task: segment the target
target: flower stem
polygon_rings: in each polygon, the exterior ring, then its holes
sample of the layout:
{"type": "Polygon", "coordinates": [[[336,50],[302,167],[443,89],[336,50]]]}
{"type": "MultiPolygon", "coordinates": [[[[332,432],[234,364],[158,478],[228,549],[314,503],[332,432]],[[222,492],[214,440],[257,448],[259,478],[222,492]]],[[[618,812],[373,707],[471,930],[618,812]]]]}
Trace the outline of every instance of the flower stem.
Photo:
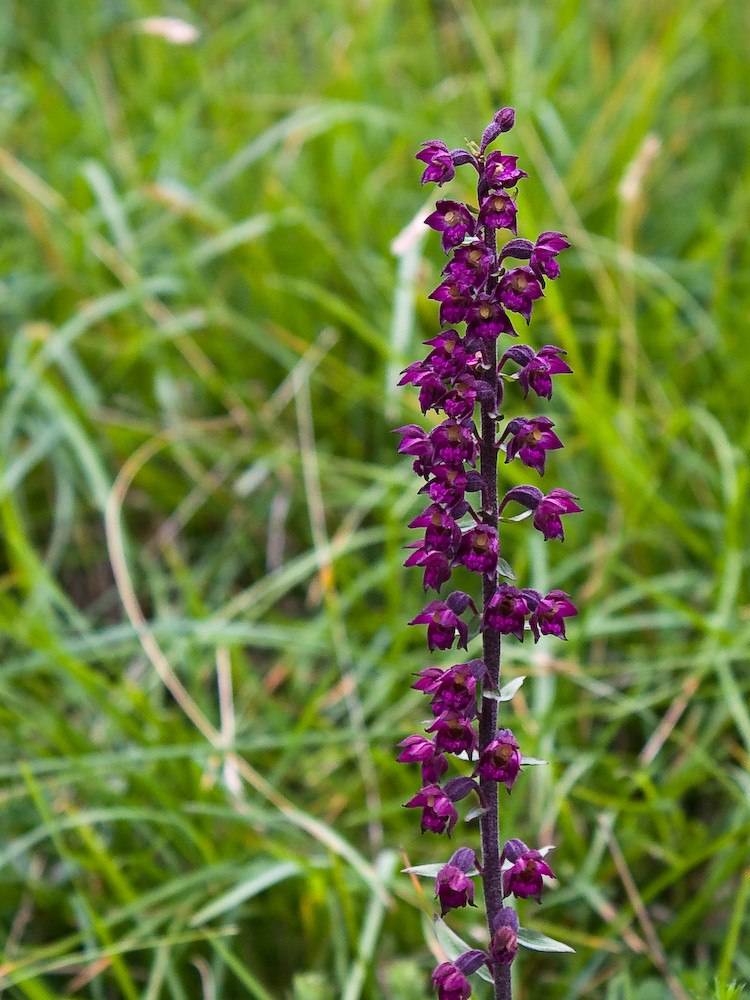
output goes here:
{"type": "MultiPolygon", "coordinates": [[[[492,938],[495,917],[503,906],[499,840],[498,782],[490,780],[481,780],[480,786],[488,808],[480,820],[484,894],[489,933],[492,938]]],[[[482,510],[485,523],[497,529],[499,520],[497,483],[498,451],[496,444],[496,426],[493,411],[496,407],[481,403],[481,428],[480,469],[483,480],[482,497],[482,510]]],[[[501,642],[499,633],[488,628],[483,631],[483,658],[488,672],[490,685],[496,689],[499,685],[501,642]]],[[[498,707],[495,699],[483,698],[479,724],[479,754],[496,736],[498,707]]],[[[510,965],[495,965],[494,1000],[512,1000],[510,965]]],[[[497,393],[497,346],[493,341],[485,344],[484,361],[488,369],[484,377],[497,393]]],[[[483,610],[497,591],[497,576],[495,572],[483,576],[483,610]]],[[[483,239],[492,250],[496,251],[496,231],[486,226],[483,239]]],[[[488,291],[497,279],[490,279],[488,291]]]]}

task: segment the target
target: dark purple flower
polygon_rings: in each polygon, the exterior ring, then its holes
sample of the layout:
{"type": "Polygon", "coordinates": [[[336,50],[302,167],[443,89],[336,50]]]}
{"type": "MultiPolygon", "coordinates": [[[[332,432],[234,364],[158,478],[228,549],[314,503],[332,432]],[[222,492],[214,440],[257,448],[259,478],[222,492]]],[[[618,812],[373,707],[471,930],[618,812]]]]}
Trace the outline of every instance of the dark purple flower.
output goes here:
{"type": "Polygon", "coordinates": [[[555,258],[560,251],[571,246],[562,233],[554,232],[544,232],[538,238],[531,253],[530,265],[537,274],[553,279],[557,278],[560,272],[558,263],[555,258]]]}
{"type": "Polygon", "coordinates": [[[463,243],[467,236],[475,236],[477,225],[476,220],[467,207],[461,203],[449,200],[439,200],[436,204],[436,211],[426,218],[424,223],[431,228],[442,233],[441,244],[445,253],[449,253],[452,248],[463,243]]]}
{"type": "Polygon", "coordinates": [[[550,634],[566,640],[564,617],[577,616],[577,611],[568,594],[561,590],[553,590],[539,601],[530,618],[530,625],[536,642],[541,634],[545,635],[550,634]]]}
{"type": "Polygon", "coordinates": [[[557,488],[541,499],[534,512],[533,519],[534,526],[543,533],[545,540],[556,538],[564,539],[564,531],[561,520],[562,515],[575,512],[581,512],[581,508],[574,502],[578,498],[570,492],[564,489],[557,488]]]}
{"type": "Polygon", "coordinates": [[[462,470],[444,465],[432,467],[432,477],[424,487],[417,492],[421,493],[426,492],[434,502],[445,505],[450,508],[454,507],[461,502],[468,487],[467,476],[462,470]]]}
{"type": "Polygon", "coordinates": [[[487,671],[482,660],[473,660],[466,664],[457,664],[445,670],[435,667],[427,668],[419,672],[419,680],[414,683],[413,688],[432,695],[432,709],[434,714],[452,713],[456,716],[469,717],[473,718],[476,714],[476,686],[478,677],[483,677],[487,671]]]}
{"type": "Polygon", "coordinates": [[[473,360],[466,350],[461,338],[455,329],[449,329],[425,343],[434,348],[424,361],[425,368],[432,371],[441,378],[451,379],[464,372],[473,360]]]}
{"type": "Polygon", "coordinates": [[[439,186],[453,179],[455,172],[453,161],[446,145],[442,141],[435,140],[422,143],[423,149],[414,156],[418,160],[424,162],[427,166],[421,177],[421,184],[435,182],[439,186]]]}
{"type": "Polygon", "coordinates": [[[510,420],[501,438],[501,442],[510,435],[506,450],[506,464],[518,455],[525,465],[536,469],[540,475],[544,475],[547,451],[562,448],[563,444],[551,430],[554,424],[549,418],[542,416],[528,419],[521,417],[510,420]]]}
{"type": "Polygon", "coordinates": [[[498,546],[497,529],[488,525],[479,525],[464,532],[454,563],[463,565],[472,572],[481,573],[493,573],[497,567],[498,553],[498,546]]]}
{"type": "Polygon", "coordinates": [[[510,730],[502,728],[481,754],[474,773],[479,775],[481,779],[497,781],[504,784],[509,792],[512,788],[520,771],[522,759],[518,743],[510,730]]]}
{"type": "Polygon", "coordinates": [[[439,321],[441,325],[463,322],[465,318],[472,301],[466,289],[453,281],[448,281],[438,286],[428,297],[440,302],[439,321]]]}
{"type": "Polygon", "coordinates": [[[480,208],[478,221],[480,226],[488,226],[495,229],[506,228],[515,234],[517,230],[516,222],[517,208],[515,201],[504,191],[498,191],[490,194],[483,200],[480,208]]]}
{"type": "Polygon", "coordinates": [[[481,293],[476,295],[466,317],[468,335],[478,337],[483,341],[496,341],[500,334],[517,335],[508,316],[503,307],[496,290],[492,294],[481,293]]]}
{"type": "Polygon", "coordinates": [[[482,628],[487,628],[504,635],[514,635],[523,642],[525,618],[530,611],[522,592],[517,588],[509,584],[501,584],[484,609],[482,628]]]}
{"type": "Polygon", "coordinates": [[[455,520],[438,504],[432,504],[409,523],[409,528],[426,528],[424,540],[426,548],[452,554],[460,541],[461,531],[455,520]]]}
{"type": "Polygon", "coordinates": [[[392,432],[403,436],[398,448],[398,452],[402,454],[407,454],[422,457],[432,454],[433,447],[424,429],[417,425],[405,425],[392,432]]]}
{"type": "MultiPolygon", "coordinates": [[[[539,851],[527,849],[516,858],[507,858],[515,862],[510,867],[503,871],[502,879],[503,883],[503,895],[507,896],[512,894],[518,898],[533,898],[540,903],[543,884],[543,875],[554,878],[554,874],[544,860],[539,851]]],[[[507,843],[502,856],[507,859],[506,849],[507,843]]]]}
{"type": "Polygon", "coordinates": [[[478,291],[485,285],[495,258],[491,249],[482,240],[477,240],[469,244],[458,247],[454,250],[452,258],[442,272],[448,276],[448,282],[457,284],[463,292],[478,291]]]}
{"type": "Polygon", "coordinates": [[[518,950],[518,941],[517,934],[519,927],[518,916],[512,908],[505,906],[498,911],[493,923],[493,932],[490,944],[489,955],[490,961],[502,965],[511,964],[516,955],[518,950]]]}
{"type": "Polygon", "coordinates": [[[422,412],[425,413],[430,409],[439,410],[447,393],[447,390],[442,379],[433,372],[425,372],[413,381],[419,386],[420,392],[419,397],[419,401],[422,412]]]}
{"type": "Polygon", "coordinates": [[[499,284],[499,294],[502,302],[506,308],[523,316],[528,324],[530,320],[533,301],[543,296],[541,281],[530,267],[521,266],[510,270],[501,277],[499,284]]]}
{"type": "Polygon", "coordinates": [[[405,547],[417,549],[407,559],[404,564],[407,567],[418,566],[424,570],[423,579],[423,590],[433,589],[439,592],[443,584],[451,578],[451,562],[444,551],[428,549],[424,540],[410,544],[405,547]]]}
{"type": "MultiPolygon", "coordinates": [[[[436,461],[454,467],[460,467],[465,463],[475,465],[478,448],[476,433],[468,420],[458,421],[454,419],[448,419],[430,431],[429,438],[433,448],[436,461]]],[[[470,376],[464,376],[465,379],[475,382],[470,376]]]]}
{"type": "Polygon", "coordinates": [[[453,803],[446,793],[437,784],[431,784],[422,788],[418,794],[405,804],[406,807],[422,807],[421,826],[422,833],[428,830],[435,833],[443,833],[446,829],[449,836],[458,818],[458,814],[453,803]]]}
{"type": "Polygon", "coordinates": [[[438,966],[434,971],[432,975],[433,988],[438,988],[438,1000],[466,1000],[471,994],[471,986],[462,972],[452,962],[445,962],[438,966]]]}
{"type": "Polygon", "coordinates": [[[524,391],[524,397],[527,398],[530,388],[537,396],[550,399],[552,395],[552,374],[571,373],[571,368],[558,356],[566,354],[564,350],[553,345],[545,345],[537,354],[528,345],[514,345],[505,352],[499,363],[500,369],[508,358],[523,366],[517,374],[518,380],[524,391]]]}
{"type": "Polygon", "coordinates": [[[448,769],[448,761],[444,755],[435,749],[434,742],[421,735],[411,735],[397,745],[404,748],[397,758],[397,762],[418,762],[422,765],[421,769],[422,779],[426,785],[437,783],[448,769]]]}
{"type": "Polygon", "coordinates": [[[435,733],[435,746],[441,752],[459,754],[464,752],[468,753],[470,760],[474,750],[479,746],[477,736],[470,719],[441,716],[427,729],[427,733],[435,733]]]}
{"type": "Polygon", "coordinates": [[[536,486],[524,485],[513,488],[506,493],[498,508],[501,514],[508,502],[515,501],[533,511],[533,524],[538,530],[542,531],[546,540],[556,538],[565,539],[561,519],[562,515],[583,510],[574,501],[578,498],[568,491],[560,488],[553,489],[546,497],[536,486]]]}
{"type": "Polygon", "coordinates": [[[504,155],[497,150],[490,153],[485,160],[482,182],[482,186],[486,190],[515,187],[521,178],[527,178],[528,174],[517,167],[517,156],[504,155]]]}
{"type": "Polygon", "coordinates": [[[426,607],[416,618],[409,622],[409,625],[427,624],[427,641],[428,647],[432,652],[435,648],[444,649],[451,648],[458,634],[457,646],[466,648],[468,641],[468,626],[447,604],[439,601],[432,601],[426,607]]]}
{"type": "Polygon", "coordinates": [[[474,906],[474,895],[475,889],[473,881],[459,868],[449,863],[438,872],[435,885],[435,894],[441,905],[441,917],[453,909],[464,907],[467,905],[474,906]]]}

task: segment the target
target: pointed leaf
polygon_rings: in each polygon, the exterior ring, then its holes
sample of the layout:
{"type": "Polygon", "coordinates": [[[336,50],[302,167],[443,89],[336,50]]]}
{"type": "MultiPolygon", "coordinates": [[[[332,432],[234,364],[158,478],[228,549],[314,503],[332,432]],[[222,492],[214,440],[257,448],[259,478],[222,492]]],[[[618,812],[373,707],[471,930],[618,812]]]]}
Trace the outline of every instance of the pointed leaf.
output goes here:
{"type": "Polygon", "coordinates": [[[573,948],[563,943],[549,937],[539,932],[519,927],[517,934],[519,944],[531,950],[542,952],[559,953],[576,953],[573,948]]]}
{"type": "Polygon", "coordinates": [[[513,570],[507,561],[502,558],[498,558],[497,569],[499,575],[507,579],[516,580],[516,576],[513,570]]]}
{"type": "Polygon", "coordinates": [[[483,815],[487,812],[487,808],[480,806],[482,805],[478,805],[471,808],[466,814],[464,818],[465,822],[469,822],[483,815]]]}
{"type": "Polygon", "coordinates": [[[427,864],[409,867],[401,870],[404,873],[408,873],[417,875],[421,877],[435,878],[445,865],[437,863],[438,864],[427,864]]]}
{"type": "Polygon", "coordinates": [[[548,764],[548,761],[522,755],[522,765],[536,766],[537,765],[544,765],[548,764]]]}
{"type": "Polygon", "coordinates": [[[509,682],[497,691],[483,691],[483,697],[500,702],[506,702],[511,700],[521,687],[525,680],[525,676],[521,676],[509,682]]]}

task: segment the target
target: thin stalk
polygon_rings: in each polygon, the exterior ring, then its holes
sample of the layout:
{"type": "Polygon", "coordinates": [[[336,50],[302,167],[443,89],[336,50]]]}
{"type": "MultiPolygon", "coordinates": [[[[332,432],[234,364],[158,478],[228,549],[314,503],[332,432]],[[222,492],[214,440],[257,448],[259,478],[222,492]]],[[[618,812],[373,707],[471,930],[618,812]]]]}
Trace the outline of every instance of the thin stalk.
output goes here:
{"type": "MultiPolygon", "coordinates": [[[[479,783],[487,808],[480,820],[480,828],[484,894],[489,933],[492,938],[494,921],[503,904],[500,853],[498,802],[498,782],[486,779],[479,783]]],[[[482,498],[482,511],[485,523],[497,529],[499,520],[497,483],[498,451],[496,444],[495,406],[481,403],[481,420],[480,471],[483,479],[482,498]]],[[[483,630],[483,657],[492,687],[496,689],[499,685],[501,650],[500,635],[492,629],[483,630]]],[[[479,723],[479,755],[497,735],[497,701],[483,697],[479,723]]],[[[494,1000],[512,1000],[510,965],[496,965],[494,972],[494,1000]]],[[[497,393],[497,349],[494,341],[485,345],[484,360],[488,370],[483,376],[497,393]]],[[[483,575],[482,613],[497,590],[496,572],[483,575]]],[[[496,254],[496,231],[487,226],[483,233],[485,242],[496,254]]],[[[494,283],[492,278],[487,286],[490,292],[494,283]]]]}

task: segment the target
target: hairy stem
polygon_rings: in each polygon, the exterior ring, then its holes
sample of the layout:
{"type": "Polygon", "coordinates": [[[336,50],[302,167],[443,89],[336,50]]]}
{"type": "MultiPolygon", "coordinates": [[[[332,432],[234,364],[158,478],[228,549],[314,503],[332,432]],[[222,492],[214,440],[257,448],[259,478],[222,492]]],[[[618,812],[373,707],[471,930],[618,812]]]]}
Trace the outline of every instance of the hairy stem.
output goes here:
{"type": "MultiPolygon", "coordinates": [[[[490,780],[481,780],[480,785],[488,809],[481,818],[480,827],[484,893],[489,933],[491,939],[496,915],[503,906],[501,871],[498,805],[498,782],[490,780]]],[[[482,403],[481,408],[481,430],[480,469],[483,480],[482,497],[482,509],[485,523],[497,529],[499,516],[498,511],[496,426],[492,406],[482,403]]],[[[501,649],[500,635],[491,628],[483,631],[483,657],[492,687],[497,688],[499,684],[501,649]]],[[[483,697],[479,725],[479,750],[480,754],[495,737],[497,730],[497,701],[483,697]]],[[[510,965],[495,965],[494,1000],[512,1000],[510,965]]],[[[497,392],[497,345],[493,342],[485,345],[484,361],[489,369],[483,377],[497,392]]],[[[497,578],[494,572],[483,576],[482,612],[497,590],[497,578]]],[[[487,226],[484,231],[484,241],[492,250],[496,251],[496,231],[487,226]]],[[[496,280],[491,279],[487,286],[489,292],[496,280]]]]}

